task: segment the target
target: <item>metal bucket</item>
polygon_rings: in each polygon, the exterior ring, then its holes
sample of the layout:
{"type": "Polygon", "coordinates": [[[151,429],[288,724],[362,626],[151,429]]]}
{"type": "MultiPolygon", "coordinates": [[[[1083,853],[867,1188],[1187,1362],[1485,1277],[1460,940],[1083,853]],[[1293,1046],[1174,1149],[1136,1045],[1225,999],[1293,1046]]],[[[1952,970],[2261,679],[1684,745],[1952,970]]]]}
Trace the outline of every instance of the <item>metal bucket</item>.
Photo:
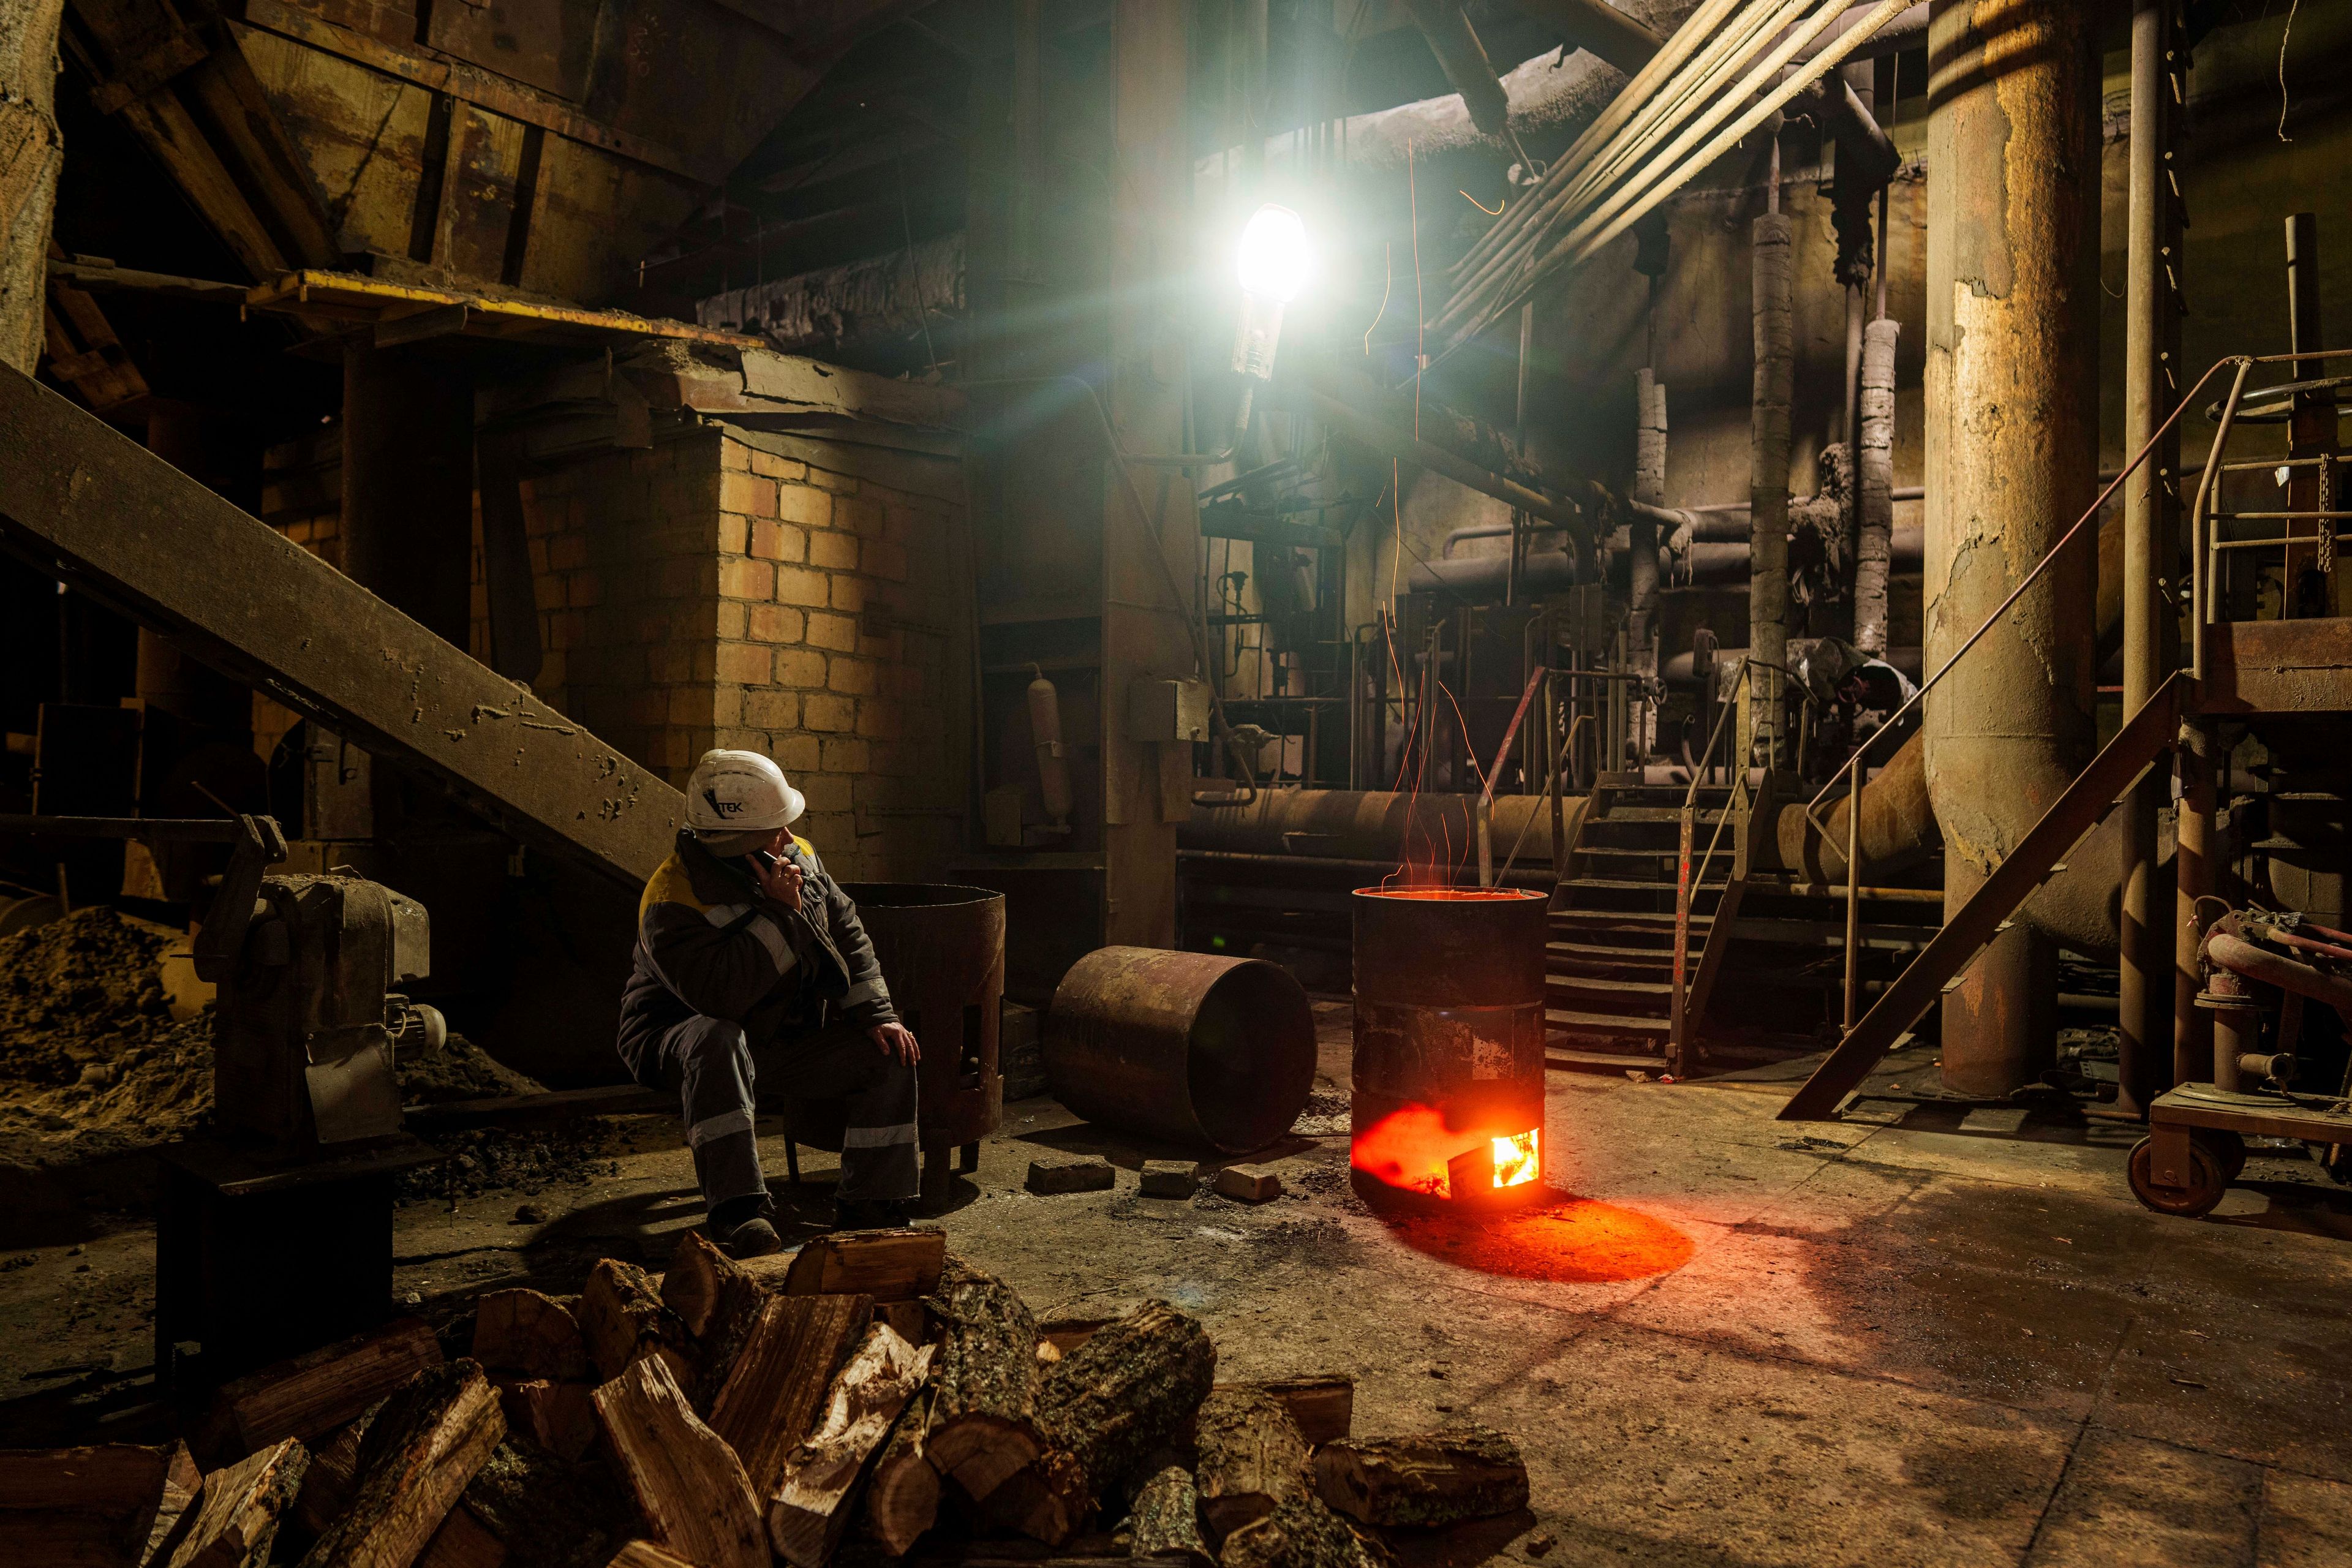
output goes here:
{"type": "Polygon", "coordinates": [[[1507,1172],[1515,1195],[1532,1195],[1543,1188],[1545,952],[1549,900],[1541,893],[1497,889],[1364,889],[1354,894],[1354,1044],[1351,1105],[1351,1176],[1368,1197],[1399,1194],[1492,1199],[1501,1195],[1482,1180],[1476,1192],[1453,1192],[1446,1167],[1463,1156],[1489,1157],[1507,1172]]]}
{"type": "Polygon", "coordinates": [[[926,1153],[974,1142],[999,1127],[1003,1089],[998,1052],[1005,944],[1004,896],[982,888],[910,883],[845,883],[875,948],[895,1006],[920,1045],[919,1130],[926,1153]]]}
{"type": "Polygon", "coordinates": [[[1045,1065],[1052,1091],[1069,1110],[1090,1121],[1234,1154],[1262,1148],[1287,1131],[1304,1109],[1315,1072],[1317,1051],[1311,1006],[1305,991],[1288,971],[1262,961],[1133,947],[1106,947],[1087,955],[1067,972],[1055,992],[1044,1035],[1045,1065]]]}

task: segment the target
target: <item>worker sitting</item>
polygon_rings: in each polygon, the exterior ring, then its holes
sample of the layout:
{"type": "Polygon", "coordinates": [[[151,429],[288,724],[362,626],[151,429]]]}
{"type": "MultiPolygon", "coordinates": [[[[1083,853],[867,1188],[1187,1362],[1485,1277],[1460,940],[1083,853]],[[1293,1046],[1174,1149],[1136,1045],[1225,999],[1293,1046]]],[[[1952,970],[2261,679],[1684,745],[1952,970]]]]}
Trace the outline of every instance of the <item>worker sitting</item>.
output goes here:
{"type": "Polygon", "coordinates": [[[781,1247],[759,1158],[753,1117],[760,1085],[796,1098],[845,1100],[847,1123],[836,1190],[836,1226],[846,1229],[904,1225],[917,1190],[917,1040],[897,1017],[875,954],[853,903],[825,871],[812,847],[789,831],[806,804],[772,759],[751,751],[714,750],[701,756],[688,784],[688,825],[643,893],[632,976],[624,994],[617,1048],[638,1083],[678,1091],[711,1237],[739,1258],[773,1252],[781,1247]]]}

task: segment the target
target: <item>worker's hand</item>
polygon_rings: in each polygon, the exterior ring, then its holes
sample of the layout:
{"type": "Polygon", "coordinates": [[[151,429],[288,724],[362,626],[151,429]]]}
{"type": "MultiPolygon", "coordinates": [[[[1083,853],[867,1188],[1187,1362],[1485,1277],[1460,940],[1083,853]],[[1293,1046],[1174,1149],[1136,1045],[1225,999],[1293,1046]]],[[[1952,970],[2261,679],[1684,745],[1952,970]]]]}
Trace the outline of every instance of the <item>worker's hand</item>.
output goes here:
{"type": "Polygon", "coordinates": [[[920,1049],[915,1036],[904,1026],[896,1022],[876,1026],[867,1031],[870,1037],[886,1057],[894,1057],[909,1067],[920,1062],[920,1049]]]}
{"type": "Polygon", "coordinates": [[[799,867],[789,859],[778,858],[772,860],[755,854],[750,858],[751,871],[759,890],[763,897],[791,910],[799,910],[804,876],[799,867]]]}

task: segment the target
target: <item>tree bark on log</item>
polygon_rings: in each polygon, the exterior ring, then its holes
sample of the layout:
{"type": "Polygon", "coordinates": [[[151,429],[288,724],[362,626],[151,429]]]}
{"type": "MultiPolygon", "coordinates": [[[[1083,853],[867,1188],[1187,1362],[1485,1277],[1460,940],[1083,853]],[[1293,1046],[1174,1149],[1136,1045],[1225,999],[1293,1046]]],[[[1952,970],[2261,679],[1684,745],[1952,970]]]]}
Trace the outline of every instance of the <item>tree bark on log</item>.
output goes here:
{"type": "Polygon", "coordinates": [[[1045,1452],[1045,1446],[1036,1426],[1040,1373],[1035,1321],[1017,1295],[991,1276],[950,1256],[944,1262],[938,1293],[929,1303],[943,1330],[934,1367],[933,1422],[925,1445],[931,1463],[978,1503],[1045,1452]]]}
{"type": "Polygon", "coordinates": [[[693,1380],[693,1343],[678,1316],[665,1306],[647,1272],[637,1266],[606,1258],[598,1262],[588,1277],[575,1314],[583,1335],[589,1357],[599,1378],[607,1382],[618,1377],[633,1362],[647,1354],[660,1357],[683,1386],[693,1380]]]}
{"type": "Polygon", "coordinates": [[[1318,1451],[1315,1461],[1318,1494],[1331,1508],[1374,1526],[1442,1526],[1465,1520],[1511,1513],[1528,1506],[1528,1477],[1516,1442],[1503,1434],[1483,1426],[1466,1426],[1425,1435],[1332,1444],[1318,1451]]]}
{"type": "Polygon", "coordinates": [[[522,1288],[488,1291],[477,1300],[472,1356],[488,1371],[513,1373],[523,1378],[560,1382],[583,1381],[589,1374],[588,1353],[581,1329],[571,1310],[541,1292],[522,1288]]]}
{"type": "Polygon", "coordinates": [[[871,1315],[871,1300],[863,1296],[772,1297],[768,1300],[727,1381],[713,1403],[709,1425],[739,1455],[755,1496],[763,1501],[773,1495],[789,1456],[815,1426],[835,1373],[863,1335],[871,1315]]]}
{"type": "Polygon", "coordinates": [[[498,1395],[477,1363],[466,1358],[418,1374],[387,1399],[360,1442],[357,1483],[350,1507],[325,1529],[302,1560],[302,1568],[409,1568],[504,1435],[505,1425],[498,1395]]]}
{"type": "Polygon", "coordinates": [[[1202,1515],[1212,1537],[1220,1542],[1233,1531],[1269,1514],[1279,1501],[1312,1495],[1314,1486],[1308,1445],[1285,1405],[1265,1391],[1246,1386],[1216,1388],[1201,1405],[1195,1425],[1198,1461],[1195,1474],[1202,1515]]]}
{"type": "Polygon", "coordinates": [[[1215,1560],[1203,1534],[1200,1516],[1200,1495],[1193,1477],[1180,1466],[1171,1464],[1158,1470],[1139,1486],[1129,1516],[1130,1556],[1139,1559],[1171,1559],[1202,1566],[1215,1560]]]}
{"type": "Polygon", "coordinates": [[[457,1513],[472,1518],[504,1547],[518,1568],[599,1568],[635,1525],[598,1467],[582,1467],[561,1461],[530,1446],[510,1439],[499,1445],[466,1489],[457,1513]]]}
{"type": "Polygon", "coordinates": [[[919,1391],[900,1416],[875,1464],[867,1489],[866,1512],[869,1532],[889,1556],[903,1556],[936,1521],[940,1493],[940,1477],[925,1452],[925,1437],[931,1420],[931,1394],[919,1391]]]}
{"type": "Polygon", "coordinates": [[[1220,1552],[1220,1568],[1383,1568],[1390,1561],[1386,1551],[1369,1542],[1317,1498],[1286,1500],[1262,1519],[1234,1531],[1224,1542],[1220,1552]]]}
{"type": "Polygon", "coordinates": [[[62,0],[12,0],[0,7],[0,360],[29,375],[35,372],[43,343],[47,305],[47,267],[57,186],[63,162],[62,136],[54,113],[62,0]]]}
{"type": "Polygon", "coordinates": [[[628,1486],[654,1536],[662,1545],[701,1568],[769,1568],[770,1557],[758,1500],[736,1450],[694,1414],[669,1367],[658,1358],[648,1357],[633,1363],[622,1375],[596,1390],[596,1405],[621,1478],[628,1486]]]}
{"type": "Polygon", "coordinates": [[[1344,1440],[1351,1434],[1354,1380],[1348,1375],[1333,1373],[1218,1384],[1214,1393],[1230,1388],[1252,1388],[1271,1395],[1285,1405],[1309,1447],[1344,1440]]]}
{"type": "Polygon", "coordinates": [[[768,1508],[769,1536],[777,1552],[796,1568],[820,1568],[831,1556],[851,1516],[851,1497],[861,1476],[927,1374],[933,1348],[912,1346],[886,1324],[876,1323],[832,1384],[822,1423],[787,1458],[768,1508]]]}
{"type": "Polygon", "coordinates": [[[944,1232],[931,1228],[902,1228],[825,1236],[810,1240],[792,1259],[782,1290],[786,1294],[866,1294],[879,1301],[910,1300],[929,1295],[939,1289],[946,1258],[944,1232]]]}
{"type": "Polygon", "coordinates": [[[1089,1492],[1098,1496],[1121,1483],[1151,1452],[1173,1437],[1191,1420],[1213,1384],[1216,1346],[1198,1321],[1163,1302],[1152,1302],[1108,1325],[1045,1370],[1039,1396],[1040,1426],[1052,1446],[1073,1455],[1085,1473],[1089,1492]]]}

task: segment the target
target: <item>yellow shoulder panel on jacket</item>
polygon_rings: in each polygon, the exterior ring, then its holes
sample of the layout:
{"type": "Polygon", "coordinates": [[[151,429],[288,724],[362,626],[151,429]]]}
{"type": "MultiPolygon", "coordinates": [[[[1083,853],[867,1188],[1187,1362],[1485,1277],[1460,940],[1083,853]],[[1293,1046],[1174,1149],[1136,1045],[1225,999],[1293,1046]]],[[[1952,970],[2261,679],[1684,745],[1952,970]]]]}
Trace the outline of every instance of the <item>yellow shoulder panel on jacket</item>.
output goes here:
{"type": "Polygon", "coordinates": [[[640,923],[655,903],[667,902],[681,904],[701,913],[709,907],[696,897],[688,872],[674,851],[658,866],[647,883],[640,902],[639,914],[640,923]]]}

